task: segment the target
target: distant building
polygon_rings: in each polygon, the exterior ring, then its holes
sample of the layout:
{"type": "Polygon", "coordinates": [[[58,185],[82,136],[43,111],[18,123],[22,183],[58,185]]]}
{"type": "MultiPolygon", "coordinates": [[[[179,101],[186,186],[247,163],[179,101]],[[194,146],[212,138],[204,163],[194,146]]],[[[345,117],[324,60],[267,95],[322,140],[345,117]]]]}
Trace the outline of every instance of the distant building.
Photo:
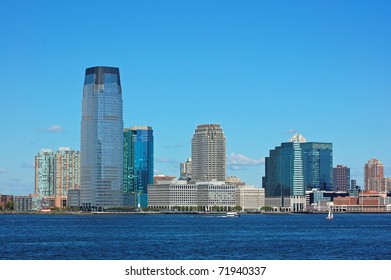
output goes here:
{"type": "Polygon", "coordinates": [[[331,143],[308,142],[306,143],[300,143],[300,147],[302,152],[303,164],[303,169],[304,187],[307,189],[318,188],[322,190],[332,191],[333,175],[333,149],[331,143]]]}
{"type": "Polygon", "coordinates": [[[55,201],[55,206],[61,208],[67,206],[67,199],[68,191],[71,190],[80,189],[80,155],[79,151],[72,150],[68,147],[61,147],[55,152],[50,149],[42,149],[35,157],[35,194],[46,197],[53,196],[55,201]]]}
{"type": "Polygon", "coordinates": [[[265,206],[272,208],[271,212],[302,212],[306,210],[306,196],[288,196],[283,198],[279,197],[265,197],[265,206]]]}
{"type": "Polygon", "coordinates": [[[332,164],[333,160],[331,143],[309,142],[300,134],[295,134],[290,141],[282,144],[269,152],[269,156],[265,158],[265,175],[262,180],[263,187],[265,188],[266,197],[280,196],[305,196],[305,190],[308,189],[318,188],[324,190],[330,190],[332,186],[332,164]]]}
{"type": "Polygon", "coordinates": [[[155,175],[154,178],[153,184],[156,185],[156,184],[171,183],[171,181],[175,180],[177,178],[174,176],[159,175],[155,175]]]}
{"type": "MultiPolygon", "coordinates": [[[[3,210],[7,209],[7,207],[13,204],[13,195],[1,195],[0,193],[0,208],[3,210]]],[[[8,209],[11,210],[13,209],[8,209]]]]}
{"type": "Polygon", "coordinates": [[[350,168],[347,167],[342,165],[337,165],[337,167],[333,168],[333,190],[336,191],[347,191],[351,188],[350,185],[350,168]]]}
{"type": "MultiPolygon", "coordinates": [[[[43,204],[45,203],[44,199],[41,195],[35,194],[30,195],[16,196],[14,198],[14,210],[17,211],[38,211],[42,209],[44,205],[43,204]]],[[[50,205],[48,205],[48,208],[50,208],[50,205]]]]}
{"type": "Polygon", "coordinates": [[[301,142],[306,140],[298,134],[295,138],[292,138],[290,142],[283,143],[279,146],[269,152],[269,156],[265,158],[265,175],[262,179],[262,185],[265,190],[265,197],[282,197],[294,195],[305,195],[303,168],[302,151],[300,145],[301,142]]]}
{"type": "Polygon", "coordinates": [[[221,181],[188,183],[186,180],[173,180],[172,182],[162,183],[155,185],[149,185],[149,199],[148,203],[150,208],[167,209],[175,209],[179,207],[194,211],[197,210],[207,211],[222,210],[228,210],[236,206],[236,186],[232,185],[228,185],[221,181]]]}
{"type": "Polygon", "coordinates": [[[201,124],[203,125],[198,125],[192,139],[192,181],[224,181],[226,176],[226,139],[220,124],[201,124]]]}
{"type": "Polygon", "coordinates": [[[352,179],[350,184],[350,188],[353,189],[357,189],[357,183],[355,179],[352,179]]]}
{"type": "Polygon", "coordinates": [[[373,177],[375,178],[368,178],[367,183],[368,181],[368,189],[365,191],[373,191],[379,193],[386,193],[391,191],[391,178],[379,178],[373,177]]]}
{"type": "Polygon", "coordinates": [[[265,206],[265,190],[262,188],[257,188],[253,186],[238,185],[236,189],[236,205],[241,207],[240,208],[244,211],[249,211],[253,210],[260,211],[263,206],[265,206]]]}
{"type": "Polygon", "coordinates": [[[180,163],[180,179],[183,180],[191,180],[192,176],[192,162],[190,157],[186,162],[180,163]]]}
{"type": "Polygon", "coordinates": [[[237,177],[233,176],[230,176],[226,178],[225,182],[228,184],[232,184],[238,186],[244,186],[246,185],[244,181],[241,181],[241,179],[237,177]]]}
{"type": "Polygon", "coordinates": [[[55,180],[54,169],[55,171],[54,162],[55,164],[54,157],[54,152],[50,149],[42,149],[35,157],[35,193],[40,195],[45,196],[55,195],[55,180]]]}
{"type": "Polygon", "coordinates": [[[125,205],[146,208],[148,204],[148,191],[147,186],[153,183],[154,163],[153,165],[154,155],[154,140],[152,127],[148,126],[133,126],[127,129],[124,129],[124,186],[125,198],[129,198],[125,201],[125,205]]]}
{"type": "Polygon", "coordinates": [[[372,178],[384,178],[384,167],[382,163],[378,160],[373,158],[374,159],[369,160],[364,166],[364,190],[367,191],[370,189],[376,188],[373,186],[368,185],[370,184],[369,180],[372,178]]]}

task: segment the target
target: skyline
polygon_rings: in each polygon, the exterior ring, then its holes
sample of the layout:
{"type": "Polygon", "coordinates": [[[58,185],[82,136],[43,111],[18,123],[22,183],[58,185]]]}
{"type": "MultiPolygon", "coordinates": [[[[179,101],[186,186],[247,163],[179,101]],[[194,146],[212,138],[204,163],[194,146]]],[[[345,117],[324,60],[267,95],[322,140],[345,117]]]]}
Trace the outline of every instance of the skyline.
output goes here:
{"type": "Polygon", "coordinates": [[[260,186],[265,171],[264,160],[272,149],[289,140],[294,132],[300,132],[310,142],[333,142],[333,166],[344,165],[351,169],[351,178],[363,187],[364,164],[374,157],[384,163],[384,175],[391,178],[391,152],[388,146],[391,130],[387,122],[391,85],[390,77],[391,71],[391,4],[387,1],[355,1],[301,2],[278,1],[204,1],[184,2],[174,1],[118,1],[109,5],[104,1],[70,1],[66,3],[37,1],[4,1],[0,13],[0,24],[7,27],[0,32],[1,53],[0,81],[3,87],[0,114],[2,122],[0,169],[0,194],[26,194],[34,192],[34,157],[43,147],[55,150],[65,146],[80,151],[80,130],[82,97],[85,68],[97,66],[111,66],[120,68],[123,97],[124,127],[147,125],[153,127],[155,142],[155,174],[179,176],[179,164],[191,156],[191,138],[198,124],[219,123],[227,139],[227,175],[239,177],[248,184],[260,186]]]}

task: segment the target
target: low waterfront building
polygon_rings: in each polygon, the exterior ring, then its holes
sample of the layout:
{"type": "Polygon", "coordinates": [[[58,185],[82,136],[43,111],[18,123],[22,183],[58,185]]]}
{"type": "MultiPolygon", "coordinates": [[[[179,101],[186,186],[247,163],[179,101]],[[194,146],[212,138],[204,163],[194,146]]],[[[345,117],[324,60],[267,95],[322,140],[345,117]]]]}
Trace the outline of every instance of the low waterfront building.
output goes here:
{"type": "Polygon", "coordinates": [[[335,197],[333,203],[332,210],[336,212],[382,212],[389,211],[388,209],[391,204],[391,198],[384,193],[380,193],[371,191],[369,192],[363,192],[359,193],[359,196],[341,197],[335,197]]]}
{"type": "Polygon", "coordinates": [[[35,194],[31,194],[29,195],[15,196],[14,199],[14,210],[17,211],[38,211],[42,209],[43,196],[35,194]]]}
{"type": "Polygon", "coordinates": [[[222,210],[227,211],[238,206],[236,199],[236,186],[228,184],[222,181],[199,182],[193,183],[187,183],[187,180],[174,180],[170,182],[157,184],[148,186],[149,194],[149,207],[156,209],[170,209],[189,210],[193,211],[197,210],[202,211],[211,211],[222,210]]]}
{"type": "Polygon", "coordinates": [[[260,211],[261,209],[265,204],[265,190],[262,188],[257,188],[253,186],[251,186],[241,185],[237,187],[236,192],[236,205],[240,206],[240,208],[244,211],[249,211],[253,210],[260,211]]]}
{"type": "Polygon", "coordinates": [[[272,208],[273,213],[274,212],[302,212],[306,210],[306,196],[288,196],[290,197],[284,196],[286,197],[266,197],[265,200],[265,206],[272,208]]]}

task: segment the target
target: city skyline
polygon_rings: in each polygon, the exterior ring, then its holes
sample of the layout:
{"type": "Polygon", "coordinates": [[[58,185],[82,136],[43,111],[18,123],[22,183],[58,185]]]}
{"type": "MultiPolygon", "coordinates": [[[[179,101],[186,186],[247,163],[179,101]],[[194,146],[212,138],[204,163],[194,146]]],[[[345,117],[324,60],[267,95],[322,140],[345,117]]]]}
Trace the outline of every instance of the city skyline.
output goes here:
{"type": "Polygon", "coordinates": [[[387,141],[391,134],[387,119],[387,106],[390,96],[391,51],[390,46],[391,5],[388,1],[343,3],[336,1],[321,3],[306,0],[298,4],[287,1],[271,2],[200,1],[183,3],[179,1],[117,2],[107,5],[93,5],[91,1],[75,2],[71,1],[66,4],[22,1],[7,1],[2,5],[0,23],[8,28],[1,31],[0,42],[2,46],[0,79],[3,89],[0,111],[3,127],[0,163],[0,194],[25,194],[34,192],[34,157],[42,149],[64,147],[80,150],[81,89],[86,68],[98,65],[114,66],[120,68],[124,106],[124,127],[143,125],[154,127],[155,136],[155,174],[179,176],[179,165],[191,156],[191,138],[196,126],[203,123],[220,123],[227,140],[227,176],[237,176],[250,185],[260,186],[265,167],[264,160],[270,149],[288,140],[296,132],[303,134],[309,142],[327,142],[333,144],[334,166],[344,165],[350,168],[351,176],[362,188],[364,184],[363,166],[369,159],[376,158],[384,164],[384,177],[391,177],[391,154],[387,141]],[[97,14],[104,13],[107,18],[103,21],[88,22],[85,18],[86,11],[97,14]],[[100,44],[103,37],[117,43],[100,44]]]}

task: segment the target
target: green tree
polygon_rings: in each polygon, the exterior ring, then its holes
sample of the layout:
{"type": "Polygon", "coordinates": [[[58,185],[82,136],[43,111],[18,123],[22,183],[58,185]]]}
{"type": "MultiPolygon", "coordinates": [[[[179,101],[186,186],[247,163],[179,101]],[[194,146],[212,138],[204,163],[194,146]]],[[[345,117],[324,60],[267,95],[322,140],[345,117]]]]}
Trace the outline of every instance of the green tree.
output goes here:
{"type": "Polygon", "coordinates": [[[268,206],[263,206],[261,209],[261,211],[268,212],[270,212],[274,209],[272,207],[268,206]]]}
{"type": "Polygon", "coordinates": [[[9,210],[13,210],[14,209],[14,205],[12,201],[8,201],[6,205],[6,209],[9,210]]]}

